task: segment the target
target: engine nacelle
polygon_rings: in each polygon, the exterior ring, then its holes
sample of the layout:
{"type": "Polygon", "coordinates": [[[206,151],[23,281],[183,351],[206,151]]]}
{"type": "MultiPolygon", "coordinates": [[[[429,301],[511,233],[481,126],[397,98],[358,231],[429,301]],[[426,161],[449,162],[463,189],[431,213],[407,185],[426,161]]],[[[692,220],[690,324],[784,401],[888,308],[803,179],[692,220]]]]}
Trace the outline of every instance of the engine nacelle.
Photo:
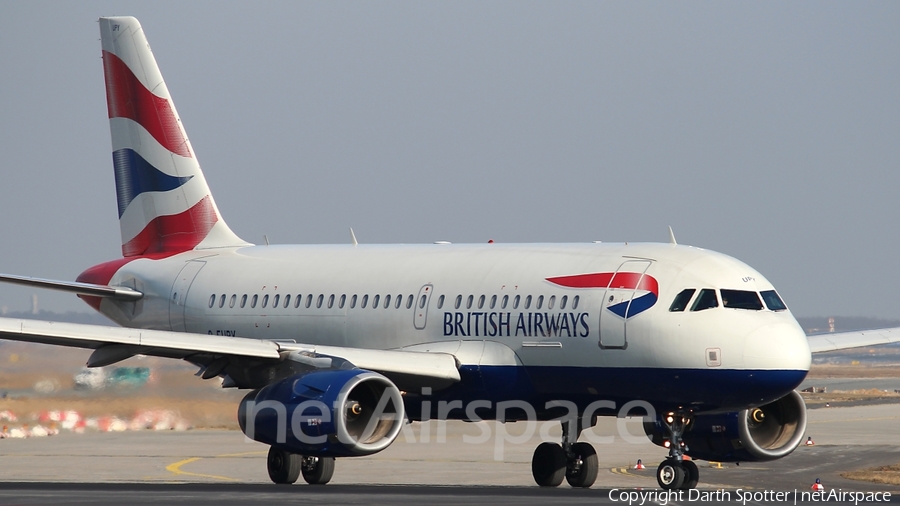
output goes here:
{"type": "MultiPolygon", "coordinates": [[[[805,403],[799,393],[795,391],[765,406],[725,414],[695,416],[681,437],[688,448],[687,454],[693,458],[722,462],[775,460],[786,456],[799,446],[806,430],[807,420],[805,403]]],[[[644,431],[656,445],[665,446],[669,439],[669,433],[661,420],[644,422],[644,431]]]]}
{"type": "Polygon", "coordinates": [[[250,393],[241,402],[238,414],[239,425],[246,436],[254,440],[297,454],[327,457],[368,455],[381,451],[391,444],[399,433],[405,420],[404,408],[400,392],[394,384],[382,375],[369,371],[355,369],[317,371],[287,378],[250,393]]]}

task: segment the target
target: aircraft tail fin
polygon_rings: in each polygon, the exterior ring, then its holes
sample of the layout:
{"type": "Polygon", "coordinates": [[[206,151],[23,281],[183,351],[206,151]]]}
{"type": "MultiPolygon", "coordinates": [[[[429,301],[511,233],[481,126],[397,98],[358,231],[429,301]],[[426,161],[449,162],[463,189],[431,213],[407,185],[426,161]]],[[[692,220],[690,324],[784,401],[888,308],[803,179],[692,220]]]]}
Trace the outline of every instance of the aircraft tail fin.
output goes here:
{"type": "Polygon", "coordinates": [[[140,24],[135,17],[104,17],[99,19],[101,35],[103,63],[108,105],[123,256],[170,255],[194,249],[248,245],[234,233],[221,217],[140,24]]]}

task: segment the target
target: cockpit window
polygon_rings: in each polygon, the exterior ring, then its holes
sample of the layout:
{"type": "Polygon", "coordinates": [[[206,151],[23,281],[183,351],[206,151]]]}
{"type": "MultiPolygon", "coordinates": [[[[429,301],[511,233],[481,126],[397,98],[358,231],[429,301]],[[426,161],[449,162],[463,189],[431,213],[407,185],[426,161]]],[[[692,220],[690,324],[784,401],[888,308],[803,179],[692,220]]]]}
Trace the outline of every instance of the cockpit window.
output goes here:
{"type": "Polygon", "coordinates": [[[763,305],[756,292],[749,291],[722,289],[721,294],[723,306],[729,308],[752,310],[763,310],[763,305]]]}
{"type": "Polygon", "coordinates": [[[702,289],[696,300],[691,308],[691,311],[700,311],[718,307],[718,301],[715,289],[702,289]]]}
{"type": "Polygon", "coordinates": [[[685,310],[692,297],[696,290],[694,289],[685,289],[676,296],[671,305],[669,309],[670,312],[681,312],[685,310]]]}
{"type": "Polygon", "coordinates": [[[775,290],[770,290],[761,292],[764,301],[769,310],[775,311],[779,311],[786,310],[786,306],[783,302],[778,295],[775,290]]]}

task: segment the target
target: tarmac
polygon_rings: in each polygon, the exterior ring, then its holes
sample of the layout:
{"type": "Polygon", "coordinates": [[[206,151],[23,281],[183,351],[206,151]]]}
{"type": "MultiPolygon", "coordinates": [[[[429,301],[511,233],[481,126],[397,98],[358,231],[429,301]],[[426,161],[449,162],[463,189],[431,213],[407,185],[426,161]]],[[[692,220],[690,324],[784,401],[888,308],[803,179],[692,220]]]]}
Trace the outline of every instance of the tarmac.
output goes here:
{"type": "MultiPolygon", "coordinates": [[[[459,504],[463,503],[538,504],[561,502],[568,504],[621,503],[621,490],[656,490],[655,469],[667,452],[644,439],[639,420],[601,419],[600,424],[581,438],[593,441],[600,461],[600,474],[592,490],[538,488],[531,478],[530,463],[533,450],[542,439],[558,440],[558,424],[492,423],[432,422],[410,425],[386,451],[367,457],[339,459],[332,482],[324,486],[276,486],[268,480],[265,463],[267,446],[249,440],[238,431],[137,432],[64,434],[50,437],[0,440],[0,504],[138,504],[142,503],[203,504],[269,504],[273,502],[364,504],[459,504]],[[642,471],[632,469],[638,458],[648,467],[642,471]]],[[[816,478],[820,478],[828,490],[890,492],[900,498],[900,487],[848,480],[838,476],[843,471],[900,463],[900,405],[887,404],[809,410],[808,434],[817,445],[802,446],[786,458],[771,462],[716,465],[698,461],[701,471],[700,491],[730,491],[728,502],[766,505],[768,501],[748,501],[736,491],[807,491],[816,478]]],[[[679,504],[694,503],[685,496],[682,500],[658,501],[679,504]]]]}

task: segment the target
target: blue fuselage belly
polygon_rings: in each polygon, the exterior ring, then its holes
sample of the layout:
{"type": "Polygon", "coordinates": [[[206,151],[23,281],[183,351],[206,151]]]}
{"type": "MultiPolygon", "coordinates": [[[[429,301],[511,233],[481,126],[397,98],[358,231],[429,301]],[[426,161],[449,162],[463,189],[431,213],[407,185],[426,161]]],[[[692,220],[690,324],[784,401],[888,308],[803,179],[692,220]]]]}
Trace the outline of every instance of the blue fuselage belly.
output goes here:
{"type": "Polygon", "coordinates": [[[451,387],[425,396],[410,392],[405,399],[408,416],[417,421],[426,417],[434,419],[496,419],[498,403],[507,403],[499,407],[506,411],[501,415],[509,420],[527,418],[527,414],[512,401],[528,404],[534,408],[537,419],[546,420],[567,414],[565,408],[547,409],[547,402],[564,401],[573,403],[581,414],[586,409],[597,409],[596,415],[616,415],[625,404],[634,401],[646,401],[659,413],[683,408],[698,412],[732,412],[769,403],[782,397],[799,385],[808,373],[804,370],[672,369],[650,368],[605,368],[542,366],[462,366],[461,371],[462,382],[451,387]],[[590,405],[598,401],[611,401],[615,407],[611,408],[608,403],[590,405]]]}

